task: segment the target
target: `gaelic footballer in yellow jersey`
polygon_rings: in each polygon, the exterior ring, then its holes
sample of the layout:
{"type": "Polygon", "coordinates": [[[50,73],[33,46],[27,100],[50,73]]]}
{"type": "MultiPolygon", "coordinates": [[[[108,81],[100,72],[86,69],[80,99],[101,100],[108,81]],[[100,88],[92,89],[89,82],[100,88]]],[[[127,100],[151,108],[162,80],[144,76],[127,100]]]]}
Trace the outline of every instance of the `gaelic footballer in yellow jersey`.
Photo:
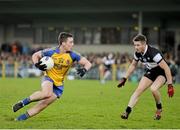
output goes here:
{"type": "Polygon", "coordinates": [[[69,69],[72,65],[74,61],[79,61],[81,57],[80,55],[72,51],[69,51],[65,53],[61,53],[61,50],[60,52],[59,47],[55,47],[57,48],[47,49],[43,50],[42,52],[42,56],[48,56],[52,58],[54,62],[54,67],[52,69],[48,70],[45,72],[45,76],[51,79],[53,82],[55,86],[59,86],[63,85],[63,81],[65,76],[69,69]]]}
{"type": "Polygon", "coordinates": [[[15,120],[20,121],[25,120],[39,113],[48,106],[52,103],[58,98],[60,98],[63,93],[64,88],[63,81],[66,74],[72,65],[74,61],[78,61],[76,62],[84,67],[77,69],[77,74],[82,77],[83,77],[86,72],[91,68],[91,64],[86,58],[81,56],[74,52],[72,50],[74,44],[74,40],[72,34],[65,32],[63,32],[59,34],[58,41],[59,46],[55,48],[42,50],[34,53],[32,56],[32,60],[35,66],[39,69],[46,72],[45,73],[41,85],[41,90],[35,92],[28,97],[15,104],[13,107],[13,111],[15,112],[32,102],[38,101],[38,103],[23,114],[16,118],[15,120]],[[46,65],[40,63],[43,63],[39,60],[44,56],[49,56],[53,59],[55,64],[53,68],[50,70],[46,70],[46,65]]]}

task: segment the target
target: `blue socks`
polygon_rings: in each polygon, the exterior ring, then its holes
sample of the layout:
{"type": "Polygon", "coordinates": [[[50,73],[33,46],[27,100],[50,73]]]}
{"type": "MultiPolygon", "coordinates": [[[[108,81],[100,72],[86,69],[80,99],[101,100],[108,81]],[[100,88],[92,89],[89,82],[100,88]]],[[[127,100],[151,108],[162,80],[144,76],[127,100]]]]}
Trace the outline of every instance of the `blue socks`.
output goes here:
{"type": "Polygon", "coordinates": [[[26,113],[21,115],[17,118],[15,119],[18,121],[20,121],[28,119],[30,117],[27,111],[26,113]]]}
{"type": "Polygon", "coordinates": [[[24,106],[29,104],[31,102],[29,97],[24,99],[23,98],[22,102],[24,106]]]}
{"type": "MultiPolygon", "coordinates": [[[[27,111],[26,113],[25,113],[21,115],[14,120],[19,121],[20,121],[28,119],[30,116],[27,111]]],[[[31,101],[29,97],[27,98],[26,98],[21,101],[23,105],[24,106],[29,104],[30,102],[31,104],[31,101]]]]}

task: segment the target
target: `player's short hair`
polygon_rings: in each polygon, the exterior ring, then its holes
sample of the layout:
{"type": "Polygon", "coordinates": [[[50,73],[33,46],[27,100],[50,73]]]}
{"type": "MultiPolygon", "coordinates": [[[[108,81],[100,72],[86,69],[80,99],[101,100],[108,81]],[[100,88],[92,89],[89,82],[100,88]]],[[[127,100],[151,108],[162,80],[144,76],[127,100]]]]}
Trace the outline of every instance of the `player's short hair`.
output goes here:
{"type": "Polygon", "coordinates": [[[133,39],[133,42],[137,41],[136,42],[138,41],[143,42],[147,42],[147,40],[146,36],[142,34],[140,34],[136,35],[133,39]]]}
{"type": "Polygon", "coordinates": [[[59,45],[63,44],[61,43],[64,42],[68,39],[66,38],[72,37],[74,36],[70,33],[66,32],[61,32],[58,37],[58,41],[59,45]]]}

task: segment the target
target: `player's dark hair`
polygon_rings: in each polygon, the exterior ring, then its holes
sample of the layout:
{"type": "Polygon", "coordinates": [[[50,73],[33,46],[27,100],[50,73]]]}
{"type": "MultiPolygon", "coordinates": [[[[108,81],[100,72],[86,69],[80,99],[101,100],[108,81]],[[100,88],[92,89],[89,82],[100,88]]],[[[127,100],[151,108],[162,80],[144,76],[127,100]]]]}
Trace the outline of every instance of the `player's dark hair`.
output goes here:
{"type": "Polygon", "coordinates": [[[147,42],[147,40],[146,36],[143,35],[143,34],[140,34],[136,35],[133,39],[133,43],[134,41],[147,42]]]}
{"type": "Polygon", "coordinates": [[[74,36],[70,33],[66,32],[61,32],[58,37],[58,41],[59,45],[63,44],[61,43],[64,42],[68,39],[66,38],[72,37],[74,36]]]}

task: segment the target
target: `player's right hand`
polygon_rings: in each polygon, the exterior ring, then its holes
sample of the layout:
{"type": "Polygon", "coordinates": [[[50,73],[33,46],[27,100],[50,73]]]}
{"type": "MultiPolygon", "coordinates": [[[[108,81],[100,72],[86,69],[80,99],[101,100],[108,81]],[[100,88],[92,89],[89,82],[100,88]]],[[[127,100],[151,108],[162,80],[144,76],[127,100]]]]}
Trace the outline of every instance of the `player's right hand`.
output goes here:
{"type": "Polygon", "coordinates": [[[174,88],[172,84],[168,84],[168,93],[169,97],[173,97],[174,93],[174,88]]]}
{"type": "Polygon", "coordinates": [[[39,70],[46,71],[47,66],[44,64],[40,64],[43,62],[41,61],[37,62],[39,63],[35,63],[35,67],[39,69],[39,70]]]}
{"type": "Polygon", "coordinates": [[[119,85],[118,83],[117,87],[121,88],[120,87],[124,86],[127,79],[124,77],[121,79],[120,78],[119,85]]]}

